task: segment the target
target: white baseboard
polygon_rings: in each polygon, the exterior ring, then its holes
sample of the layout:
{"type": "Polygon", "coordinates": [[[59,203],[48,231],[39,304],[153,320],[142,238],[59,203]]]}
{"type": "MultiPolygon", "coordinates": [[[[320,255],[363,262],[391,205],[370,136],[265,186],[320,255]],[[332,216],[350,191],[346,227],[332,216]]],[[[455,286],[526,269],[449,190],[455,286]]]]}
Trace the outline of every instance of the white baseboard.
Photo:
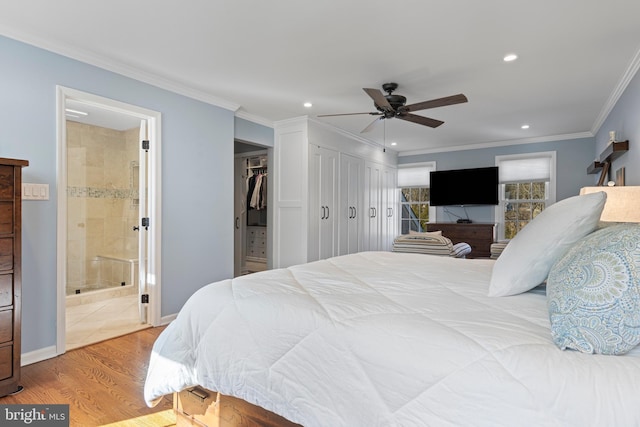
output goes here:
{"type": "Polygon", "coordinates": [[[167,325],[177,318],[177,313],[169,315],[161,317],[161,321],[160,325],[162,326],[167,325]]]}
{"type": "MultiPolygon", "coordinates": [[[[58,355],[56,352],[56,346],[54,345],[26,353],[21,354],[21,366],[25,366],[42,361],[56,357],[58,355]]],[[[170,323],[177,317],[177,313],[170,315],[161,317],[161,322],[160,326],[168,325],[170,323]]]]}
{"type": "Polygon", "coordinates": [[[21,366],[25,366],[31,364],[56,357],[58,355],[56,352],[56,346],[54,345],[23,354],[21,356],[21,366]]]}

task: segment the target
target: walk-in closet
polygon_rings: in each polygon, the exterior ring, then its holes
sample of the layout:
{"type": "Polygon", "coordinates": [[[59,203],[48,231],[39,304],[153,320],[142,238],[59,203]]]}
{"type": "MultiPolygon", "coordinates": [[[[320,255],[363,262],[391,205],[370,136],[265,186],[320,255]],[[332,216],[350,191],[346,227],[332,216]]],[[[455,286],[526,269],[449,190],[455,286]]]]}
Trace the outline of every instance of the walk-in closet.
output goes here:
{"type": "Polygon", "coordinates": [[[234,275],[237,276],[260,271],[267,269],[267,230],[268,218],[267,191],[269,179],[268,168],[268,155],[267,150],[261,150],[255,146],[236,141],[235,146],[235,189],[234,193],[235,203],[235,262],[234,275]]]}

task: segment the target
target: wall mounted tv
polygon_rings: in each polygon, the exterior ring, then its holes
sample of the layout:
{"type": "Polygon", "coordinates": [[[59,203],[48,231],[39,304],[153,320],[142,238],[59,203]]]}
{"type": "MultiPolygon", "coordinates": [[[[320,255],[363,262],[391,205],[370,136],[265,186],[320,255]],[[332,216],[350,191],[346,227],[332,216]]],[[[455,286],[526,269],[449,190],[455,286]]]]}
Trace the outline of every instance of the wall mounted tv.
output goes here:
{"type": "Polygon", "coordinates": [[[498,167],[485,167],[479,168],[450,170],[434,171],[430,172],[430,204],[433,206],[458,206],[481,205],[498,205],[498,167]]]}

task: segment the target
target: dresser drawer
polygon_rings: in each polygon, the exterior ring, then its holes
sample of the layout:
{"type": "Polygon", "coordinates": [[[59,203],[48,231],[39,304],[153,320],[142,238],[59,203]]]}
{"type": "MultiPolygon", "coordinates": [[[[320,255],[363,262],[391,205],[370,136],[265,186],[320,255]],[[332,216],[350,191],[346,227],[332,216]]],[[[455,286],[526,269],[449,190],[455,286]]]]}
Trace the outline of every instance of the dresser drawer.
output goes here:
{"type": "Polygon", "coordinates": [[[266,231],[263,226],[259,228],[248,228],[247,233],[248,238],[266,238],[266,231]]]}
{"type": "Polygon", "coordinates": [[[0,274],[0,307],[4,306],[8,306],[13,304],[13,274],[0,274]]]}
{"type": "Polygon", "coordinates": [[[249,247],[247,251],[247,256],[251,257],[262,258],[266,258],[266,250],[263,248],[253,248],[249,247]]]}
{"type": "Polygon", "coordinates": [[[13,202],[8,202],[0,202],[0,234],[9,234],[13,233],[13,202]]]}
{"type": "Polygon", "coordinates": [[[9,342],[7,341],[12,341],[13,337],[13,310],[5,310],[0,312],[0,343],[9,342]]]}
{"type": "Polygon", "coordinates": [[[247,244],[249,248],[263,248],[267,245],[265,239],[261,238],[249,238],[247,244]]]}
{"type": "Polygon", "coordinates": [[[12,237],[5,237],[0,239],[0,270],[13,270],[13,243],[14,241],[12,237]]]}
{"type": "Polygon", "coordinates": [[[494,240],[494,225],[485,223],[472,223],[468,224],[462,223],[430,223],[426,225],[428,231],[434,231],[438,230],[442,231],[443,236],[448,237],[454,244],[462,242],[468,243],[472,250],[467,258],[490,257],[490,246],[494,240]]]}
{"type": "Polygon", "coordinates": [[[0,165],[0,199],[13,199],[14,195],[14,167],[7,165],[0,165]]]}
{"type": "Polygon", "coordinates": [[[11,377],[13,374],[13,345],[8,345],[0,348],[0,380],[2,380],[11,377]]]}

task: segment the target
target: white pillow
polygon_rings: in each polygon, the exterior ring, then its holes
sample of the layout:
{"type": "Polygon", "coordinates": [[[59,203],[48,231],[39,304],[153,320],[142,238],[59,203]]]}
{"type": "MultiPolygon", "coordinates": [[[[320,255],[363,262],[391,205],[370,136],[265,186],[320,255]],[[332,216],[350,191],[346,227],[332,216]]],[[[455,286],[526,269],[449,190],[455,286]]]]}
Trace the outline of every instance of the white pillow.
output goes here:
{"type": "Polygon", "coordinates": [[[504,296],[515,295],[530,290],[545,281],[553,264],[572,246],[582,238],[596,229],[606,198],[606,192],[597,192],[565,199],[550,206],[540,213],[511,240],[494,264],[489,289],[489,296],[504,296]]]}

